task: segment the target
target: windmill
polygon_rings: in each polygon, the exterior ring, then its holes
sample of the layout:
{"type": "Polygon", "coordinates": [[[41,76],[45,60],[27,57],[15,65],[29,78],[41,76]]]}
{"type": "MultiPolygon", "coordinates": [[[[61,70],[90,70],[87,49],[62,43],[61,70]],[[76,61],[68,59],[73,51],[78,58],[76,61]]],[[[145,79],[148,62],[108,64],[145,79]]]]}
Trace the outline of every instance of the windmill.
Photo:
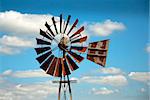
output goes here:
{"type": "Polygon", "coordinates": [[[66,22],[62,17],[62,13],[59,18],[53,17],[52,16],[51,20],[53,24],[51,25],[49,25],[47,21],[45,24],[45,28],[46,26],[47,30],[44,30],[40,29],[40,35],[44,38],[36,38],[37,44],[38,46],[35,50],[38,56],[36,59],[40,64],[40,68],[42,69],[48,74],[55,77],[60,77],[60,81],[53,81],[53,83],[59,83],[58,100],[62,99],[61,98],[61,91],[63,86],[64,92],[64,99],[66,100],[66,92],[67,88],[65,87],[68,87],[70,100],[72,100],[72,99],[71,85],[69,84],[76,82],[76,80],[70,80],[69,77],[70,73],[71,75],[71,71],[74,71],[78,69],[79,68],[77,64],[83,61],[84,57],[81,56],[82,53],[86,53],[87,48],[88,50],[87,55],[87,59],[102,66],[105,66],[108,48],[109,40],[106,40],[89,43],[88,47],[83,45],[83,43],[87,40],[87,36],[83,36],[82,34],[84,30],[84,26],[81,26],[78,30],[76,27],[78,23],[78,19],[76,19],[72,25],[69,24],[71,17],[70,15],[68,16],[66,22]],[[56,50],[59,51],[57,55],[57,53],[56,50]]]}

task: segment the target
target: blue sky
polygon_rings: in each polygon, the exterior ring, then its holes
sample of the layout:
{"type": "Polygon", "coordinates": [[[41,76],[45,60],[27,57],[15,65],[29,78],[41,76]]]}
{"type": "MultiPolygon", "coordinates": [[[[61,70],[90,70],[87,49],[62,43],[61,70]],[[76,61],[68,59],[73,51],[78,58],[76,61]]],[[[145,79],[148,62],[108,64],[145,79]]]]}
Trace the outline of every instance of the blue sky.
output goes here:
{"type": "MultiPolygon", "coordinates": [[[[112,0],[93,0],[95,1],[87,0],[76,0],[72,1],[66,0],[27,0],[4,0],[0,0],[0,45],[0,79],[1,89],[3,85],[3,88],[0,92],[4,92],[5,96],[10,91],[9,97],[15,98],[15,100],[18,95],[18,100],[22,100],[23,96],[21,93],[23,92],[25,97],[27,91],[25,89],[31,92],[35,89],[42,89],[42,84],[48,87],[46,82],[53,79],[51,76],[49,77],[44,74],[41,75],[42,71],[39,68],[39,63],[35,60],[36,54],[33,48],[34,48],[35,39],[38,35],[39,30],[39,26],[45,23],[44,21],[49,19],[48,17],[54,16],[58,16],[62,13],[65,18],[70,14],[72,15],[71,22],[72,22],[77,18],[79,18],[79,22],[78,26],[85,25],[85,32],[89,37],[88,42],[98,41],[105,39],[110,39],[110,42],[106,66],[105,70],[100,66],[93,63],[85,59],[80,65],[79,63],[80,68],[76,71],[72,73],[71,77],[76,78],[81,82],[72,85],[73,91],[73,98],[76,100],[91,100],[91,98],[94,100],[99,100],[100,97],[104,100],[109,100],[113,98],[120,100],[148,100],[148,84],[149,79],[148,77],[149,73],[148,62],[148,55],[150,51],[148,42],[148,28],[149,4],[148,0],[112,0]],[[30,87],[35,84],[34,89],[27,89],[30,87]],[[110,24],[111,28],[105,29],[102,27],[108,27],[110,24]],[[29,28],[29,24],[34,25],[29,28]],[[96,31],[100,29],[103,32],[96,31]],[[13,87],[12,90],[7,87],[13,87]],[[104,80],[108,80],[108,83],[104,81],[104,80]],[[118,80],[118,84],[114,82],[118,80]],[[20,72],[24,73],[26,74],[20,74],[20,72]],[[76,92],[80,90],[80,93],[76,92]],[[87,91],[86,93],[83,91],[87,91]],[[20,93],[16,92],[19,91],[20,93]]],[[[49,97],[56,99],[55,94],[55,89],[58,89],[50,83],[50,87],[54,92],[51,93],[49,90],[45,89],[46,92],[43,97],[40,94],[39,97],[45,100],[49,97]]],[[[26,99],[32,100],[29,95],[26,99]]],[[[35,96],[40,92],[30,95],[35,96]]],[[[4,95],[0,95],[2,99],[4,95]]],[[[84,53],[83,55],[85,58],[86,56],[84,53]]]]}

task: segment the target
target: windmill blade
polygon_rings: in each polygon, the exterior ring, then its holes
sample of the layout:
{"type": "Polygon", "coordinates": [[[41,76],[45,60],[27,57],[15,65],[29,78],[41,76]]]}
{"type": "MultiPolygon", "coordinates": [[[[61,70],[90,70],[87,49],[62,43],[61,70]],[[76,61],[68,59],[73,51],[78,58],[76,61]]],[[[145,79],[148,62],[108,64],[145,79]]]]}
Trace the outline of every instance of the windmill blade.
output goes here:
{"type": "Polygon", "coordinates": [[[48,56],[52,54],[52,51],[50,51],[36,58],[37,61],[41,64],[48,56]]]}
{"type": "Polygon", "coordinates": [[[46,71],[52,61],[54,57],[54,55],[52,55],[39,67],[42,69],[45,71],[46,71]]]}
{"type": "Polygon", "coordinates": [[[71,31],[72,31],[75,26],[76,28],[77,22],[78,24],[78,19],[76,19],[76,20],[68,32],[67,35],[69,35],[71,31]]]}
{"type": "Polygon", "coordinates": [[[81,47],[75,46],[71,46],[70,49],[73,50],[71,49],[76,50],[79,52],[84,53],[86,51],[87,47],[81,47]]]}
{"type": "Polygon", "coordinates": [[[51,50],[51,48],[49,47],[42,47],[38,48],[34,48],[37,54],[40,54],[46,51],[51,50]]]}
{"type": "Polygon", "coordinates": [[[37,44],[40,45],[51,45],[51,42],[46,41],[41,39],[36,38],[37,44]]]}
{"type": "Polygon", "coordinates": [[[83,26],[79,29],[74,33],[72,33],[74,34],[69,37],[71,38],[79,34],[84,30],[84,26],[83,26]]]}
{"type": "Polygon", "coordinates": [[[62,72],[64,76],[67,75],[71,74],[66,61],[65,59],[61,58],[62,70],[62,72]]]}
{"type": "Polygon", "coordinates": [[[56,18],[52,17],[52,21],[56,32],[57,35],[58,33],[56,25],[55,19],[56,18]]]}
{"type": "Polygon", "coordinates": [[[45,25],[50,32],[53,37],[55,36],[53,32],[47,22],[46,21],[45,25]]]}
{"type": "Polygon", "coordinates": [[[62,13],[60,16],[60,33],[62,33],[62,13]]]}
{"type": "Polygon", "coordinates": [[[72,41],[80,37],[81,37],[81,35],[77,35],[77,36],[69,40],[72,41]]]}
{"type": "Polygon", "coordinates": [[[52,38],[48,35],[47,34],[47,33],[40,29],[40,35],[41,35],[46,38],[52,40],[52,38]]]}
{"type": "Polygon", "coordinates": [[[71,43],[81,43],[87,40],[87,36],[84,37],[71,41],[71,43]]]}
{"type": "Polygon", "coordinates": [[[68,54],[66,57],[68,63],[71,70],[73,71],[79,68],[76,64],[71,58],[68,54]]]}
{"type": "Polygon", "coordinates": [[[64,60],[64,66],[66,74],[67,75],[71,74],[68,66],[66,60],[64,60]]]}
{"type": "Polygon", "coordinates": [[[58,60],[58,58],[54,57],[53,61],[52,62],[46,72],[48,74],[49,74],[53,76],[56,64],[58,60]]]}
{"type": "Polygon", "coordinates": [[[71,16],[70,14],[67,19],[67,22],[65,26],[63,34],[64,33],[65,35],[65,32],[69,23],[71,16]]]}
{"type": "Polygon", "coordinates": [[[61,60],[59,57],[58,59],[54,73],[54,76],[57,77],[61,77],[62,73],[62,69],[61,60]]]}
{"type": "Polygon", "coordinates": [[[84,58],[83,57],[71,51],[67,51],[79,64],[84,58]]]}

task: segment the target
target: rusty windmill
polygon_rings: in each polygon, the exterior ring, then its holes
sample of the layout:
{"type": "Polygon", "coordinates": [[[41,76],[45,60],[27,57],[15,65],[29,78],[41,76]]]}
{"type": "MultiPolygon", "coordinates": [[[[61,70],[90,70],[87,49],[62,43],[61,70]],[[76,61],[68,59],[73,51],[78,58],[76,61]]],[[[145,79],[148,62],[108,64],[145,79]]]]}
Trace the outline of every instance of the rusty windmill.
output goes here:
{"type": "Polygon", "coordinates": [[[61,91],[63,86],[64,97],[65,100],[66,100],[66,92],[67,88],[65,87],[68,87],[70,100],[72,100],[71,85],[69,84],[75,82],[75,80],[71,80],[70,81],[69,76],[71,73],[70,71],[74,71],[79,68],[77,64],[75,63],[80,63],[84,59],[81,55],[81,54],[86,52],[87,48],[88,49],[87,54],[87,59],[98,64],[102,66],[105,66],[109,40],[106,40],[89,43],[88,47],[82,45],[87,40],[87,36],[83,36],[82,33],[84,30],[84,26],[83,26],[78,29],[75,28],[78,22],[78,20],[77,18],[71,26],[69,24],[71,18],[70,14],[65,22],[62,17],[62,13],[59,18],[60,19],[53,17],[51,19],[53,24],[51,25],[49,25],[46,21],[45,26],[48,29],[44,31],[40,29],[40,35],[44,38],[36,38],[37,44],[40,47],[35,48],[35,50],[38,56],[36,59],[41,65],[40,64],[40,68],[44,70],[46,73],[55,77],[60,77],[60,81],[53,81],[53,83],[59,83],[58,100],[60,100],[61,96],[61,91]],[[59,51],[58,55],[56,51],[57,50],[59,51]]]}

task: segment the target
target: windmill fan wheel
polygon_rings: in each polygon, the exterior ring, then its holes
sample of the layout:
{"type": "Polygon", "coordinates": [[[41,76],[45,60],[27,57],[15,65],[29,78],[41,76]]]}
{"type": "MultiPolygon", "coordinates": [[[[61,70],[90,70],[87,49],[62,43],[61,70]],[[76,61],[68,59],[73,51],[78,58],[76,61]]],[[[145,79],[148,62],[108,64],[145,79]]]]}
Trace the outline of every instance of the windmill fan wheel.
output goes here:
{"type": "Polygon", "coordinates": [[[57,77],[60,77],[65,76],[71,74],[70,70],[71,71],[73,71],[79,68],[76,62],[79,63],[84,59],[81,55],[81,53],[83,53],[86,51],[87,47],[84,47],[83,44],[87,39],[87,36],[83,36],[82,34],[84,30],[84,26],[81,26],[78,30],[76,27],[78,20],[77,18],[72,25],[70,24],[69,23],[71,18],[70,14],[65,22],[62,17],[62,13],[60,16],[60,18],[52,17],[51,19],[52,25],[48,24],[48,22],[45,23],[45,28],[46,26],[47,30],[44,30],[40,29],[40,36],[41,34],[42,38],[36,38],[37,44],[38,46],[35,50],[38,56],[36,59],[40,64],[40,68],[44,70],[47,74],[57,77]],[[54,51],[58,50],[60,53],[58,54],[54,51]]]}

